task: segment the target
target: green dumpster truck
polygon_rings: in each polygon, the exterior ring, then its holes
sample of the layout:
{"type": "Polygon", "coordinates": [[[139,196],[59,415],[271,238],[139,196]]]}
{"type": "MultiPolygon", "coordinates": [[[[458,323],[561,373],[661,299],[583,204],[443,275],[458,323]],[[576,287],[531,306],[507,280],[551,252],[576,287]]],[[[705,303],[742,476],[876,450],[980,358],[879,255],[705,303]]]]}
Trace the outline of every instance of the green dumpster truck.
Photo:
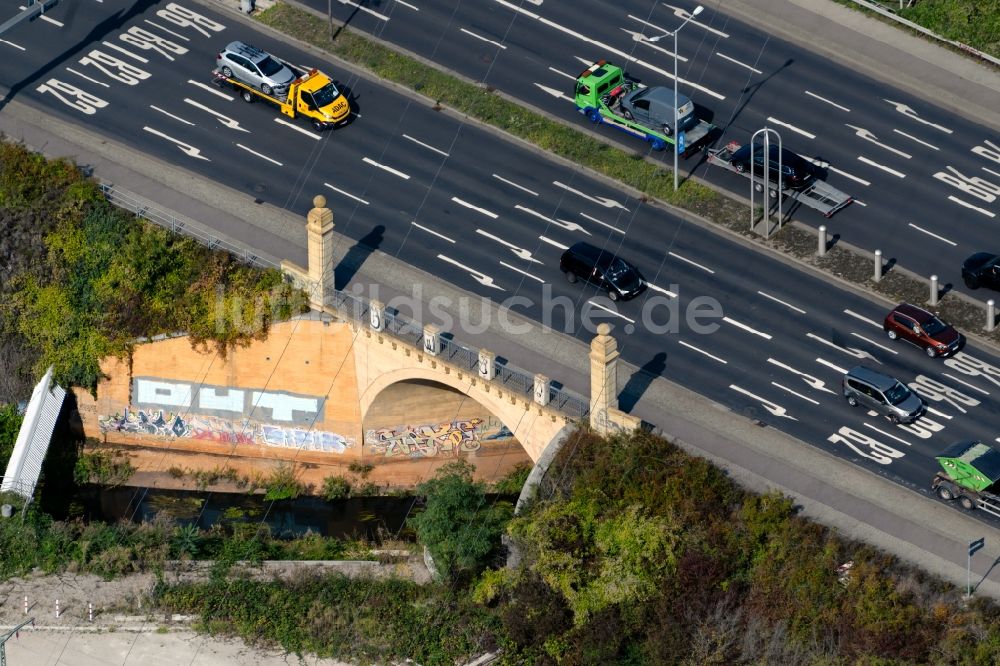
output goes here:
{"type": "Polygon", "coordinates": [[[575,104],[578,111],[596,124],[605,124],[647,141],[654,150],[664,150],[668,145],[677,146],[681,155],[686,157],[704,145],[715,129],[713,125],[696,117],[694,103],[683,94],[674,95],[674,89],[658,86],[646,87],[629,78],[623,69],[604,60],[599,60],[577,77],[575,88],[575,104]]]}
{"type": "Polygon", "coordinates": [[[957,500],[962,507],[968,510],[978,509],[1000,518],[1000,487],[995,487],[1000,479],[1000,452],[988,444],[973,439],[954,443],[935,457],[943,470],[936,474],[932,483],[932,488],[941,499],[948,501],[957,500]]]}

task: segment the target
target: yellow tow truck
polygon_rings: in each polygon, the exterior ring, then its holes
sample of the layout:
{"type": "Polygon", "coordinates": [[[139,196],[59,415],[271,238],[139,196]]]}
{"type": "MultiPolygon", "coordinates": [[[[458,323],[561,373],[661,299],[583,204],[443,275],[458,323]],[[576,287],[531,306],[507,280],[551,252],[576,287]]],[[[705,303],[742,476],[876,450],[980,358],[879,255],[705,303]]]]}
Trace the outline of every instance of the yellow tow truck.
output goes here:
{"type": "Polygon", "coordinates": [[[244,101],[251,103],[261,99],[276,105],[284,115],[293,118],[300,116],[307,118],[316,130],[322,130],[346,123],[350,116],[351,110],[348,100],[329,77],[315,68],[301,75],[289,84],[287,95],[282,98],[267,94],[256,88],[233,77],[228,77],[218,70],[213,71],[215,83],[221,87],[227,84],[233,87],[244,101]]]}

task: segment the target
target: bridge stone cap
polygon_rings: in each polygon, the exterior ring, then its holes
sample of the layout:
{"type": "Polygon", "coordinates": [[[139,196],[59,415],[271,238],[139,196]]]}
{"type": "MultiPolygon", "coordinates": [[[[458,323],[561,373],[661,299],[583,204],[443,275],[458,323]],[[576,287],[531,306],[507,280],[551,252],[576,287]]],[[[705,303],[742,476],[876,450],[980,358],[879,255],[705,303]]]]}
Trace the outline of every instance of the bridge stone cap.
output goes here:
{"type": "Polygon", "coordinates": [[[324,195],[316,195],[313,200],[313,208],[307,213],[307,223],[311,225],[323,227],[332,223],[333,219],[333,211],[326,207],[327,201],[324,195]]]}
{"type": "Polygon", "coordinates": [[[601,322],[597,328],[597,334],[591,343],[591,351],[592,355],[602,356],[606,357],[616,355],[617,351],[617,342],[615,338],[610,336],[611,326],[605,322],[601,322]]]}

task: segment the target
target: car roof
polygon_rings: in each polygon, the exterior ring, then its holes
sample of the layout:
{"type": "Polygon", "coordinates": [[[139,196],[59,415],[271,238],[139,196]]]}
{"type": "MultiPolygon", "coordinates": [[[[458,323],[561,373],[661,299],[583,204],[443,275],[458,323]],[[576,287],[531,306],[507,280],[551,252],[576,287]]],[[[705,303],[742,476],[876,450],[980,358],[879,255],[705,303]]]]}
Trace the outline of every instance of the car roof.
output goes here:
{"type": "Polygon", "coordinates": [[[567,250],[563,255],[574,255],[589,260],[597,266],[604,268],[608,267],[617,258],[615,254],[608,250],[603,249],[586,242],[581,241],[576,243],[567,250]]]}
{"type": "Polygon", "coordinates": [[[848,377],[854,378],[869,384],[880,390],[887,390],[899,382],[892,377],[859,365],[851,369],[847,373],[848,377]]]}
{"type": "Polygon", "coordinates": [[[977,252],[966,259],[963,264],[965,267],[974,268],[976,269],[985,267],[996,263],[1000,256],[989,252],[977,252]]]}
{"type": "MultiPolygon", "coordinates": [[[[673,103],[674,95],[672,90],[668,88],[660,86],[643,88],[639,90],[631,96],[632,100],[643,98],[660,101],[668,105],[673,103]]],[[[678,92],[677,96],[678,104],[678,108],[683,106],[691,100],[682,93],[678,92]]]]}
{"type": "Polygon", "coordinates": [[[266,52],[259,48],[241,41],[234,41],[226,46],[226,51],[234,52],[248,58],[256,62],[268,56],[266,52]]]}
{"type": "Polygon", "coordinates": [[[923,323],[931,320],[936,315],[920,307],[907,303],[901,303],[894,308],[892,312],[897,312],[907,316],[915,320],[919,323],[923,323]]]}

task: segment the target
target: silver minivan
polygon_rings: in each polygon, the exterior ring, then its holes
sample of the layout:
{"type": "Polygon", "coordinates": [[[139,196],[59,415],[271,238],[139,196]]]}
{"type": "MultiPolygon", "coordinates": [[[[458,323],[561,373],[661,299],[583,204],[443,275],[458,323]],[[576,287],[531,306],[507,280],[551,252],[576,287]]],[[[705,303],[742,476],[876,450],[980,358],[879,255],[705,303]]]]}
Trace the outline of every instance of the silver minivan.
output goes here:
{"type": "Polygon", "coordinates": [[[922,415],[926,410],[926,405],[920,397],[904,384],[892,377],[859,365],[848,371],[843,378],[843,392],[846,400],[852,407],[863,406],[885,416],[895,423],[910,423],[922,415]]]}
{"type": "MultiPolygon", "coordinates": [[[[637,89],[622,98],[621,107],[623,115],[647,127],[659,129],[667,136],[671,136],[674,131],[673,125],[675,121],[674,90],[664,87],[657,86],[637,89]]],[[[684,131],[697,124],[693,102],[686,96],[679,93],[677,97],[677,117],[680,130],[684,131]]]]}

